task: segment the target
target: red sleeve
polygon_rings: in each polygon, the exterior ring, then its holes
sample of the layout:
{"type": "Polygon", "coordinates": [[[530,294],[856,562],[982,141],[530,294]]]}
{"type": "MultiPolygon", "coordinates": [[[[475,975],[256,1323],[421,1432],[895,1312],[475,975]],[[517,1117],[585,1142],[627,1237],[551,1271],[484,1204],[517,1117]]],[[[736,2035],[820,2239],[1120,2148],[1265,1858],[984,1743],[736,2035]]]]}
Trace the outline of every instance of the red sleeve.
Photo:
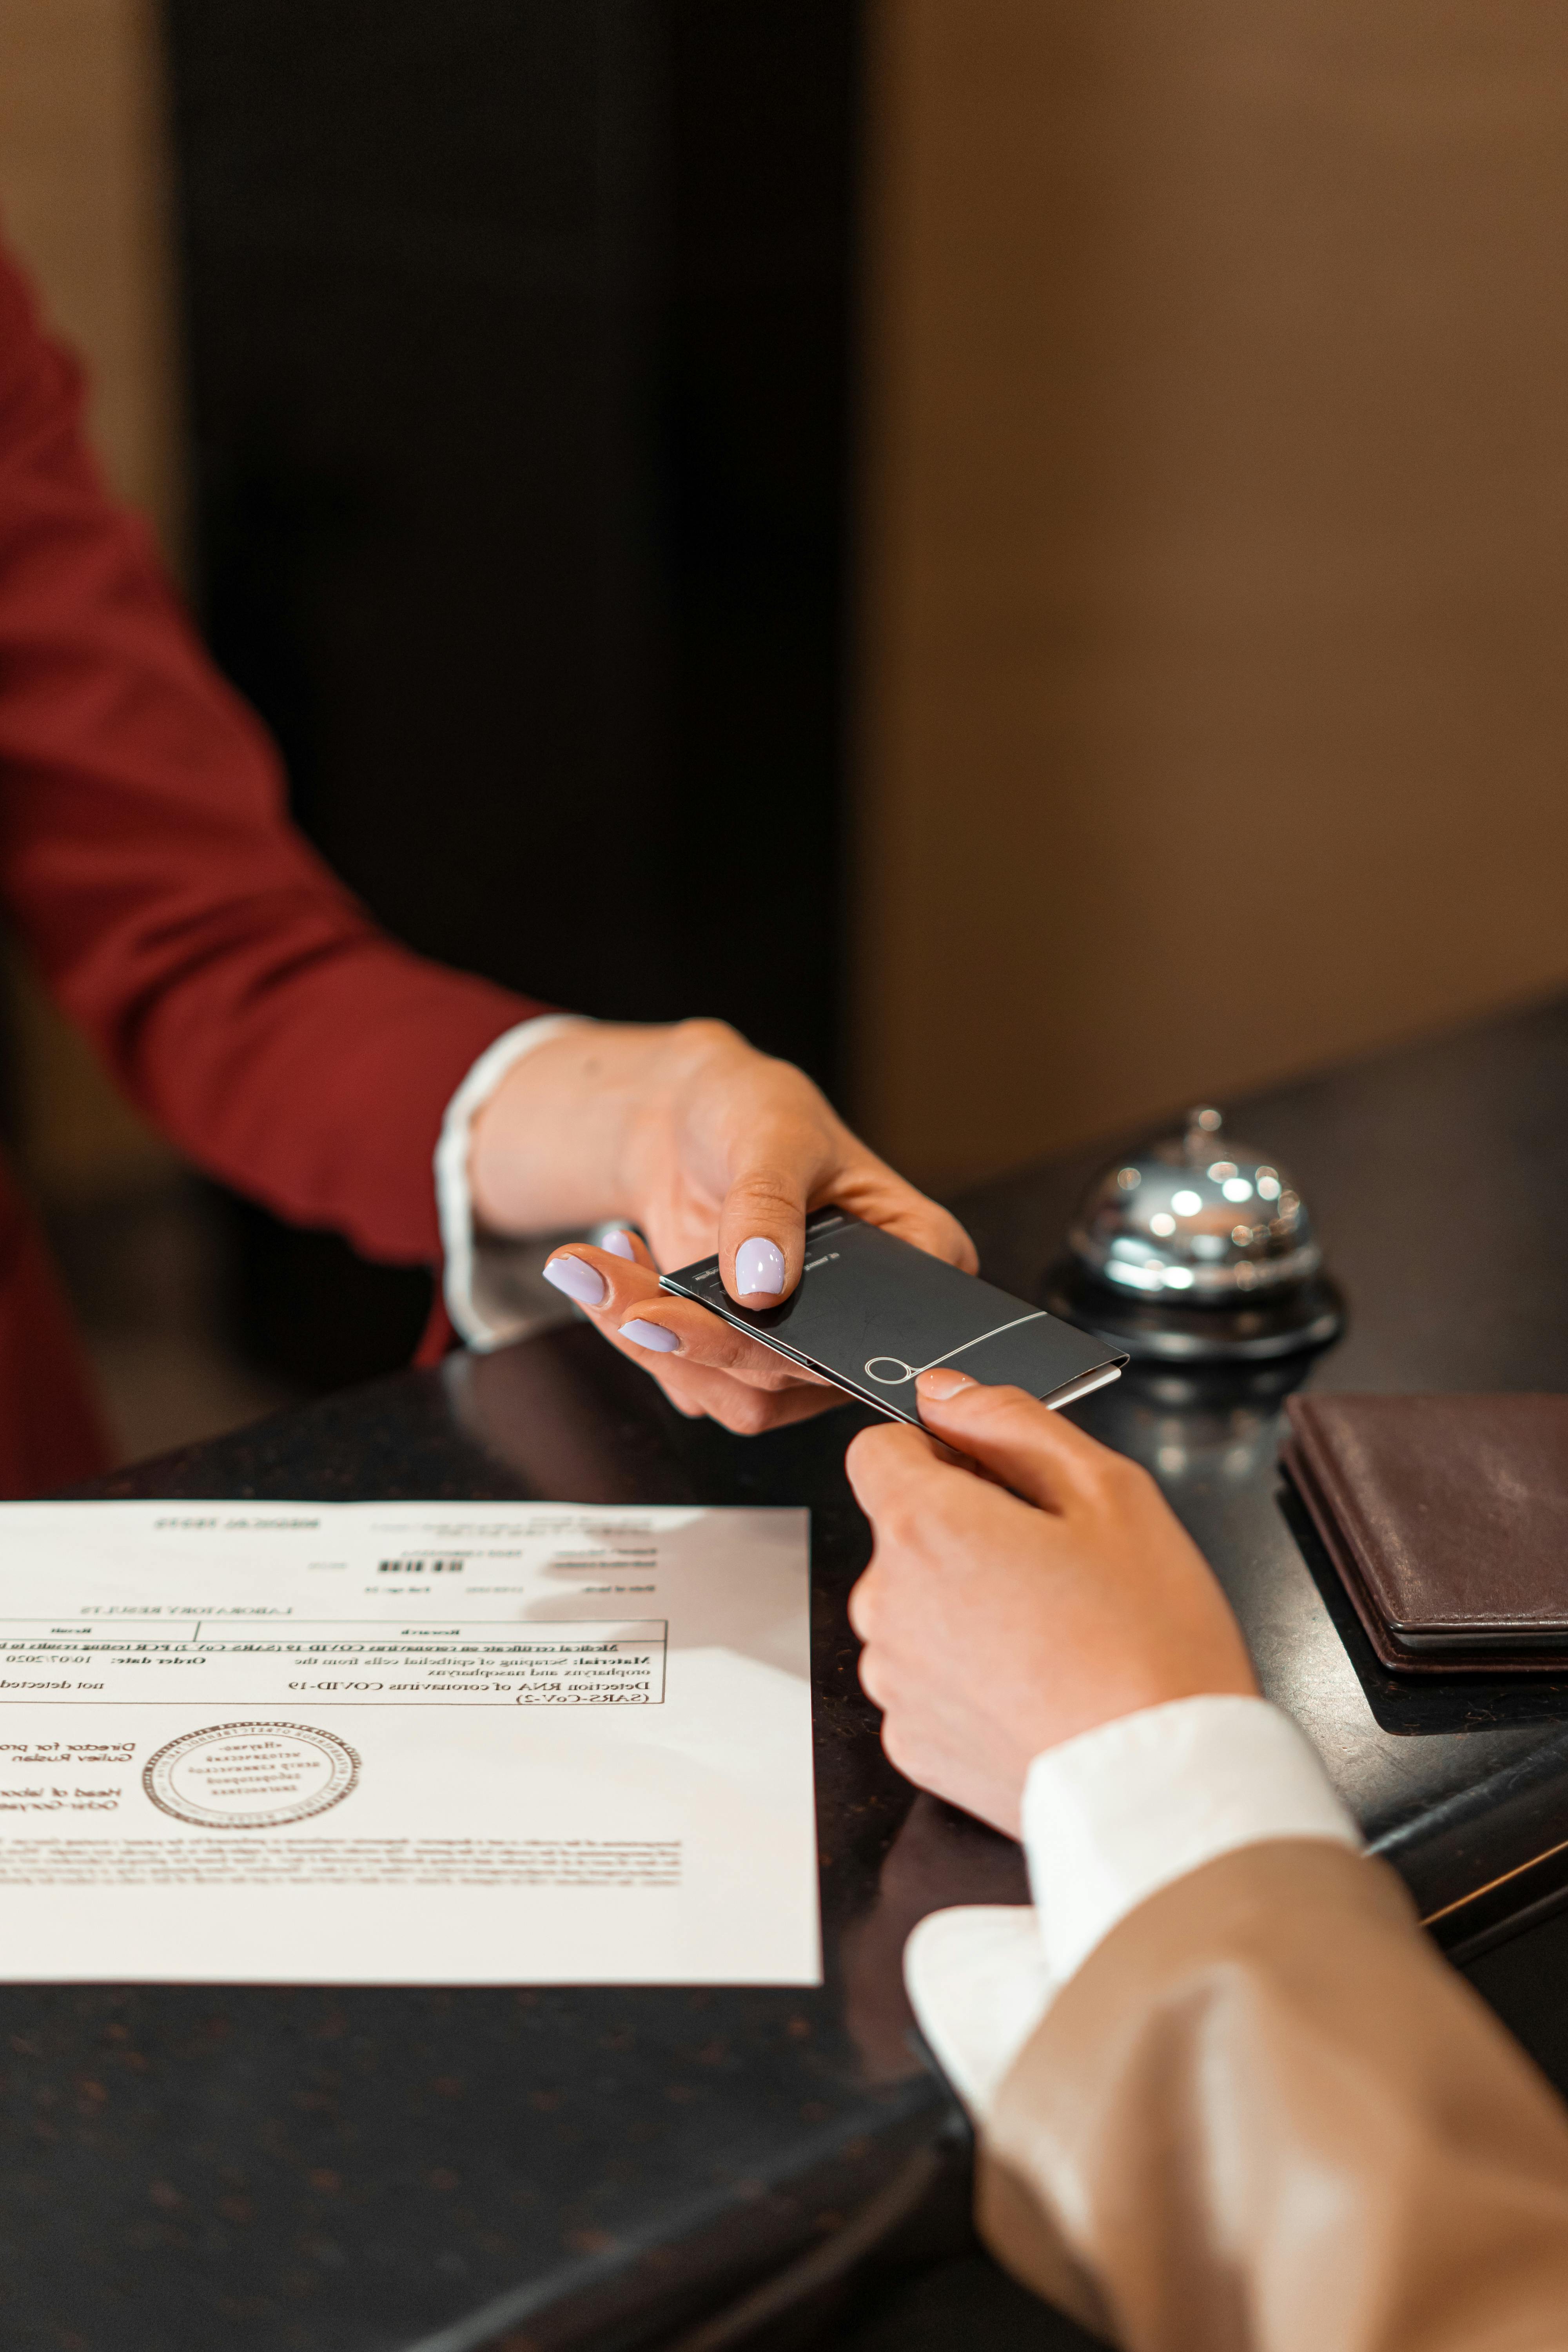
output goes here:
{"type": "Polygon", "coordinates": [[[279,761],[257,721],[216,674],[162,577],[143,527],[111,504],[82,441],[78,371],[41,336],[24,280],[0,255],[0,897],[64,1010],[90,1034],[129,1097],[198,1164],[295,1221],[341,1229],[370,1255],[413,1262],[439,1255],[430,1160],[445,1104],[475,1057],[496,1035],[541,1007],[417,958],[388,940],[289,824],[279,761]]]}

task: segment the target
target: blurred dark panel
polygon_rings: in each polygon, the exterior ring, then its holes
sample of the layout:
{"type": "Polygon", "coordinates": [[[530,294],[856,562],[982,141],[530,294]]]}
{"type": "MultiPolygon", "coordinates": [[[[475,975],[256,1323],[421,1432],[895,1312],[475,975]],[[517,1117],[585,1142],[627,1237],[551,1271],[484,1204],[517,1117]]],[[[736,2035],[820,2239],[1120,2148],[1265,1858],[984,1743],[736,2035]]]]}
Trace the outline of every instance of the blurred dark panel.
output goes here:
{"type": "MultiPolygon", "coordinates": [[[[637,1019],[717,1012],[832,1084],[837,1061],[847,343],[858,58],[856,0],[169,0],[203,609],[214,651],[283,743],[300,820],[377,914],[412,945],[552,1001],[637,1019]]],[[[331,1291],[330,1253],[293,1289],[331,1291]]],[[[416,1321],[417,1296],[405,1286],[392,1325],[416,1321]]]]}

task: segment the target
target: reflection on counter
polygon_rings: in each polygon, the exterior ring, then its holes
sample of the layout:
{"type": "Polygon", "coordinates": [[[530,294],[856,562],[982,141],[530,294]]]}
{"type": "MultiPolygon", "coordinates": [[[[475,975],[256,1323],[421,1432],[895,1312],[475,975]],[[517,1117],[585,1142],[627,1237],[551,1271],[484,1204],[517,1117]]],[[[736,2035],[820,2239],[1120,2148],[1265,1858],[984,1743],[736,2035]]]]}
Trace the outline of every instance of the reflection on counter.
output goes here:
{"type": "MultiPolygon", "coordinates": [[[[1148,1363],[1131,1366],[1119,1382],[1070,1409],[1070,1417],[1092,1435],[1139,1461],[1153,1475],[1173,1506],[1202,1542],[1231,1498],[1237,1507],[1260,1486],[1271,1490],[1276,1508],[1293,1539],[1378,1726],[1400,1737],[1491,1732],[1532,1723],[1568,1721],[1568,1678],[1530,1678],[1459,1672],[1448,1676],[1405,1676],[1384,1668],[1376,1658],[1307,1510],[1283,1471],[1274,1467],[1284,1432],[1284,1400],[1305,1381],[1317,1359],[1300,1357],[1273,1364],[1177,1370],[1148,1363]]],[[[1245,1596],[1232,1594],[1246,1617],[1245,1596]]]]}
{"type": "Polygon", "coordinates": [[[1071,1409],[1071,1418],[1092,1435],[1143,1464],[1177,1504],[1181,1487],[1194,1482],[1250,1483],[1278,1451],[1284,1399],[1306,1379],[1311,1360],[1299,1356],[1281,1362],[1178,1370],[1151,1363],[1131,1365],[1120,1381],[1071,1409]]]}

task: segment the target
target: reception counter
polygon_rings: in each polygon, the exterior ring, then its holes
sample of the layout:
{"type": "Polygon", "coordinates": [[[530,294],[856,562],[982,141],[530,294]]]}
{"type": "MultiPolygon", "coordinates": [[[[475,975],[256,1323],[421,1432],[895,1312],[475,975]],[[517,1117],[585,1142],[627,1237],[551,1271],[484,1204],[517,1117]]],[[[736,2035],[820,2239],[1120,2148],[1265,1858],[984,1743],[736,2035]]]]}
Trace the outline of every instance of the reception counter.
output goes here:
{"type": "MultiPolygon", "coordinates": [[[[900,1987],[899,1948],[912,1919],[947,1903],[1025,1899],[1016,1849],[907,1788],[879,1753],[875,1715],[859,1695],[844,1602],[868,1544],[839,1466],[858,1408],[749,1442],[680,1418],[635,1368],[571,1321],[483,1360],[461,1355],[122,1473],[99,1491],[121,1496],[331,1500],[384,1497],[806,1504],[812,1508],[817,1795],[826,1980],[821,1990],[360,1990],[66,1987],[0,1989],[7,2340],[21,2352],[167,2352],[220,2342],[227,2352],[527,2352],[741,2342],[771,2315],[819,2301],[873,2261],[917,2263],[961,2232],[967,2142],[961,2112],[919,2048],[900,1987]]],[[[1346,1339],[1310,1365],[1238,1375],[1141,1370],[1078,1409],[1084,1424],[1151,1465],[1228,1586],[1268,1690],[1306,1725],[1373,1843],[1405,1874],[1433,1930],[1552,2066],[1568,2040],[1547,1994],[1568,1873],[1568,1683],[1472,1679],[1413,1690],[1377,1667],[1275,1465],[1282,1393],[1298,1374],[1335,1389],[1568,1389],[1568,1005],[1553,1005],[1228,1106],[1231,1131],[1286,1164],[1307,1198],[1352,1310],[1346,1339]]],[[[992,1280],[1035,1295],[1095,1155],[1012,1176],[961,1202],[992,1280]]]]}

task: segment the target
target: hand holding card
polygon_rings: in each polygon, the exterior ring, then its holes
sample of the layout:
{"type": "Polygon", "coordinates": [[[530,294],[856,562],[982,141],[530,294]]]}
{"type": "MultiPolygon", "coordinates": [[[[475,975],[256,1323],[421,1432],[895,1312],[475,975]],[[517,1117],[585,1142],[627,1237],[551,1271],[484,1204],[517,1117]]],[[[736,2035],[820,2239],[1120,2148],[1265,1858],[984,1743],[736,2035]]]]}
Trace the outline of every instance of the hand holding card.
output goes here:
{"type": "Polygon", "coordinates": [[[658,1271],[717,1249],[734,1299],[763,1308],[792,1294],[802,1265],[808,1203],[829,1201],[959,1266],[975,1264],[972,1243],[951,1213],[905,1182],[851,1133],[804,1074],[753,1049],[721,1023],[697,1021],[647,1028],[582,1022],[545,1039],[515,1064],[473,1123],[468,1168],[473,1209],[482,1226],[500,1234],[616,1225],[615,1247],[574,1242],[550,1257],[544,1277],[574,1301],[607,1340],[650,1373],[682,1413],[709,1415],[738,1433],[753,1433],[824,1408],[826,1390],[777,1351],[658,1286],[658,1271]]]}
{"type": "Polygon", "coordinates": [[[697,1302],[796,1364],[895,1419],[921,1425],[915,1381],[922,1371],[951,1363],[984,1383],[1014,1385],[1056,1407],[1118,1376],[1126,1358],[1071,1326],[842,1211],[827,1207],[807,1221],[805,1263],[798,1288],[775,1308],[757,1309],[738,1307],[727,1293],[716,1256],[662,1276],[660,1287],[697,1302]]]}

